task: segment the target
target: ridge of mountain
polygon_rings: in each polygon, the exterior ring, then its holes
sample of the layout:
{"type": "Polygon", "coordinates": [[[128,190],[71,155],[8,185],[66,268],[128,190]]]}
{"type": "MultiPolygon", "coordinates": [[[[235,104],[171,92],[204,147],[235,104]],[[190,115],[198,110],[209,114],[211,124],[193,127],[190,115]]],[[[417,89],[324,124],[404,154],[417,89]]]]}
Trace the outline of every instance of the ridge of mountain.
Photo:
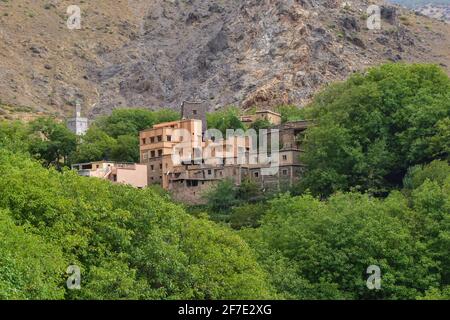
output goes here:
{"type": "Polygon", "coordinates": [[[68,7],[72,1],[54,0],[44,4],[25,0],[0,2],[0,104],[9,106],[0,110],[6,117],[13,117],[15,106],[23,111],[23,105],[31,108],[30,113],[53,114],[58,117],[71,115],[77,100],[81,101],[87,113],[91,116],[110,113],[114,108],[131,107],[143,107],[155,109],[163,107],[178,109],[182,100],[206,100],[212,109],[231,104],[246,108],[256,105],[269,108],[281,104],[305,105],[316,91],[331,82],[344,79],[353,72],[388,61],[423,62],[435,63],[450,71],[450,25],[415,13],[404,8],[378,1],[306,0],[247,0],[243,1],[207,0],[180,1],[176,0],[118,0],[113,5],[105,0],[79,4],[82,16],[81,30],[69,30],[66,25],[68,7]],[[380,30],[368,30],[366,24],[368,6],[375,3],[381,6],[382,24],[380,30]]]}

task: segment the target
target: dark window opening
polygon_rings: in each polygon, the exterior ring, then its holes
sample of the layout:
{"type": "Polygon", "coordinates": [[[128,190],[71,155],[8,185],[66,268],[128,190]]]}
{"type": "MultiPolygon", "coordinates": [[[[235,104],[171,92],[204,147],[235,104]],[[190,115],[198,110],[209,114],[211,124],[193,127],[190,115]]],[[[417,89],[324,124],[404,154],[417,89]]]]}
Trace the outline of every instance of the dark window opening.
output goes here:
{"type": "Polygon", "coordinates": [[[190,187],[197,187],[198,185],[198,180],[187,180],[187,186],[190,187]]]}

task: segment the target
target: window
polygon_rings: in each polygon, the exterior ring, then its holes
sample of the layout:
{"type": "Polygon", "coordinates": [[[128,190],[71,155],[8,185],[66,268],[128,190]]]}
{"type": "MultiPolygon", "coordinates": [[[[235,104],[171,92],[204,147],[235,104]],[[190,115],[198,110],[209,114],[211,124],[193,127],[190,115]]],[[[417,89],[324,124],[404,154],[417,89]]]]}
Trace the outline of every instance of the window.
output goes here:
{"type": "Polygon", "coordinates": [[[257,178],[259,177],[259,173],[258,172],[254,172],[254,177],[257,178]]]}
{"type": "Polygon", "coordinates": [[[144,138],[143,137],[142,142],[143,145],[146,144],[146,139],[144,138]]]}
{"type": "Polygon", "coordinates": [[[155,156],[155,151],[151,151],[151,157],[154,158],[155,156]]]}
{"type": "Polygon", "coordinates": [[[284,169],[282,172],[283,175],[287,176],[288,174],[288,170],[284,169]]]}
{"type": "Polygon", "coordinates": [[[193,110],[193,115],[197,115],[197,110],[193,110]]]}
{"type": "Polygon", "coordinates": [[[187,180],[187,186],[190,187],[197,187],[198,185],[198,181],[196,180],[187,180]]]}
{"type": "Polygon", "coordinates": [[[172,138],[169,134],[167,137],[167,141],[170,142],[172,141],[172,138]]]}
{"type": "MultiPolygon", "coordinates": [[[[151,165],[151,170],[154,171],[154,165],[151,165]]],[[[152,179],[153,181],[153,178],[152,179]]]]}
{"type": "Polygon", "coordinates": [[[212,174],[212,170],[208,170],[208,175],[211,175],[212,174]]]}
{"type": "Polygon", "coordinates": [[[160,163],[159,168],[162,169],[163,165],[161,164],[160,163]]]}
{"type": "Polygon", "coordinates": [[[287,155],[283,155],[282,159],[285,160],[287,160],[287,155]]]}
{"type": "Polygon", "coordinates": [[[150,138],[151,143],[154,143],[155,142],[155,138],[153,137],[150,138]]]}
{"type": "Polygon", "coordinates": [[[163,152],[162,150],[158,150],[158,155],[159,157],[162,156],[163,152]]]}
{"type": "Polygon", "coordinates": [[[157,139],[158,142],[161,142],[162,140],[162,136],[158,136],[157,139]]]}

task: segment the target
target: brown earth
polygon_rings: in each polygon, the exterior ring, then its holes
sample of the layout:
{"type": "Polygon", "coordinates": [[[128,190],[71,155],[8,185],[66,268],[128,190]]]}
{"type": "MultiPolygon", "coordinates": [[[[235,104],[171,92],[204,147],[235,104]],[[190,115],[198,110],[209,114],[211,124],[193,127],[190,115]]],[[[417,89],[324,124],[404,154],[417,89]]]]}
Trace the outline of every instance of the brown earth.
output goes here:
{"type": "Polygon", "coordinates": [[[206,99],[212,108],[233,104],[246,108],[255,105],[271,107],[282,103],[305,104],[317,90],[332,81],[344,79],[353,72],[388,61],[426,62],[439,64],[450,73],[450,25],[401,8],[383,4],[381,30],[368,30],[366,24],[368,4],[380,1],[349,1],[346,6],[341,0],[247,0],[240,1],[220,0],[128,0],[64,1],[0,0],[0,117],[25,117],[24,113],[34,114],[41,113],[63,117],[72,114],[75,102],[80,100],[91,116],[108,113],[114,108],[129,107],[145,107],[153,109],[163,107],[179,108],[183,99],[206,99]],[[73,4],[80,5],[82,17],[81,30],[68,30],[66,8],[73,4]]]}

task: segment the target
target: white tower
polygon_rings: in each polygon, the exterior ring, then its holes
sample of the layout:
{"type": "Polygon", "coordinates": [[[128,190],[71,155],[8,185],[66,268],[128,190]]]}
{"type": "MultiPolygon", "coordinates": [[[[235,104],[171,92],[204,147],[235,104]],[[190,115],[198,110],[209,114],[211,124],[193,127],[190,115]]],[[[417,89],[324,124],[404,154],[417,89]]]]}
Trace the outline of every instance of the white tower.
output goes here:
{"type": "Polygon", "coordinates": [[[68,128],[77,135],[84,135],[87,131],[89,126],[88,119],[88,118],[81,117],[81,105],[79,101],[77,101],[76,104],[76,109],[75,118],[68,119],[67,124],[68,128]]]}

